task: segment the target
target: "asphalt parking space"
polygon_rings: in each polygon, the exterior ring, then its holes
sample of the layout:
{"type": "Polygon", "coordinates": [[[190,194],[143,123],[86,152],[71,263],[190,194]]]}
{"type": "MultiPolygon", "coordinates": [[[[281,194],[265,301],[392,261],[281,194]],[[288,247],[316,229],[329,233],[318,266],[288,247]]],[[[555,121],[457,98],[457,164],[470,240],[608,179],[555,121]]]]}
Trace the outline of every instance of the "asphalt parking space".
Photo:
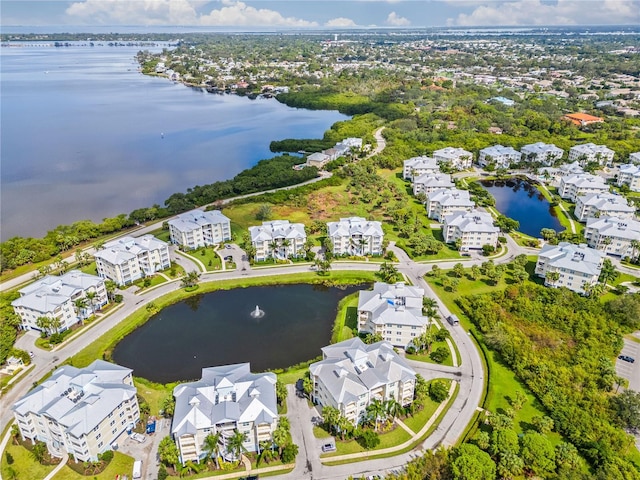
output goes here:
{"type": "Polygon", "coordinates": [[[640,352],[640,344],[624,338],[624,345],[619,355],[631,357],[637,361],[633,363],[617,358],[615,366],[617,374],[629,381],[629,388],[640,392],[640,360],[639,356],[640,352]]]}

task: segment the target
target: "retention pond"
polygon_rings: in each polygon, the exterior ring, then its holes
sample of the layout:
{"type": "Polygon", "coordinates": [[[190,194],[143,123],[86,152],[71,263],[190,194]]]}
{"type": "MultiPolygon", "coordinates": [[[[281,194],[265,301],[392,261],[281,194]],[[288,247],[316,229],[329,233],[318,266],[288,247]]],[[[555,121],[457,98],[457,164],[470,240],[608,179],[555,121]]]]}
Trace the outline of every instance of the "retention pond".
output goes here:
{"type": "Polygon", "coordinates": [[[555,215],[549,202],[538,190],[535,185],[525,179],[513,178],[506,180],[489,180],[481,181],[482,186],[495,197],[497,210],[504,215],[520,222],[519,232],[538,238],[542,229],[547,228],[559,231],[563,229],[558,219],[555,215]]]}
{"type": "Polygon", "coordinates": [[[249,362],[253,372],[286,367],[309,360],[321,354],[320,349],[329,344],[339,301],[346,296],[368,286],[329,287],[306,284],[252,287],[213,292],[194,296],[164,309],[117,344],[112,355],[115,362],[133,369],[134,375],[162,383],[200,378],[202,367],[249,362]],[[255,316],[256,305],[264,315],[255,316]]]}

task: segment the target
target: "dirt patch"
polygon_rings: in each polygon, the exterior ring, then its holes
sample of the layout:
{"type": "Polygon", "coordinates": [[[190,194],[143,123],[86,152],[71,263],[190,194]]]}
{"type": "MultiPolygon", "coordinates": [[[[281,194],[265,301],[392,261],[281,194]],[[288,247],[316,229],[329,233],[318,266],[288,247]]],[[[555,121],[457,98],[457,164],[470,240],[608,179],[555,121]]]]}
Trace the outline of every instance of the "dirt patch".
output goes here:
{"type": "Polygon", "coordinates": [[[316,192],[310,195],[309,194],[308,203],[309,215],[312,220],[317,220],[326,221],[327,219],[335,217],[338,205],[341,205],[342,198],[340,194],[336,192],[316,192]]]}

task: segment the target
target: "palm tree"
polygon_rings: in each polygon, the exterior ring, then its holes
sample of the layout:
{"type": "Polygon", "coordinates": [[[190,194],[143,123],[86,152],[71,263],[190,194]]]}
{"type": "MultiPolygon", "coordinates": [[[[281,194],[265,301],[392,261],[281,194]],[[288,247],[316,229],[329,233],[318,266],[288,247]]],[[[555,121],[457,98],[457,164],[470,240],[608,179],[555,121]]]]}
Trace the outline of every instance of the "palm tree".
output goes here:
{"type": "Polygon", "coordinates": [[[341,438],[344,442],[345,438],[345,434],[346,434],[353,430],[353,426],[351,422],[344,416],[340,415],[337,421],[337,428],[340,432],[341,438]]]}
{"type": "Polygon", "coordinates": [[[74,301],[74,305],[76,309],[76,312],[78,317],[81,321],[83,323],[84,318],[83,314],[83,310],[87,307],[87,298],[85,297],[80,297],[74,301]]]}
{"type": "Polygon", "coordinates": [[[52,319],[48,317],[44,316],[43,316],[36,318],[36,326],[41,329],[44,334],[46,335],[50,335],[51,333],[52,323],[52,319]]]}
{"type": "Polygon", "coordinates": [[[98,294],[94,291],[87,291],[85,295],[90,304],[92,312],[92,315],[95,314],[94,305],[95,300],[98,294]]]}
{"type": "Polygon", "coordinates": [[[243,451],[246,451],[244,444],[247,438],[246,434],[235,429],[233,435],[228,439],[227,446],[227,452],[237,459],[239,463],[243,451]]]}
{"type": "Polygon", "coordinates": [[[387,415],[391,416],[395,421],[395,418],[403,413],[403,408],[401,404],[394,398],[389,398],[385,403],[385,408],[387,415]]]}
{"type": "Polygon", "coordinates": [[[556,271],[547,271],[545,275],[545,278],[547,282],[548,283],[552,286],[555,286],[555,284],[559,279],[560,277],[560,273],[556,271]]]}
{"type": "Polygon", "coordinates": [[[213,458],[216,466],[216,469],[219,468],[218,461],[220,450],[220,445],[221,433],[217,432],[218,433],[207,435],[204,440],[203,445],[203,450],[205,453],[207,459],[213,458]]]}
{"type": "Polygon", "coordinates": [[[428,297],[423,297],[423,307],[424,315],[428,317],[430,321],[437,316],[437,309],[438,305],[436,300],[428,297]]]}
{"type": "Polygon", "coordinates": [[[117,284],[112,280],[105,280],[105,283],[104,283],[108,298],[112,302],[114,298],[114,293],[117,288],[117,284]]]}
{"type": "Polygon", "coordinates": [[[340,416],[340,412],[337,408],[330,406],[326,406],[322,408],[322,416],[324,420],[325,427],[328,431],[330,433],[335,430],[339,416],[340,416]]]}
{"type": "Polygon", "coordinates": [[[285,258],[289,257],[288,250],[288,248],[291,244],[290,240],[286,239],[283,239],[280,245],[281,249],[285,250],[284,251],[283,253],[285,257],[285,258]]]}
{"type": "Polygon", "coordinates": [[[640,241],[635,239],[630,241],[630,246],[632,250],[631,258],[634,259],[637,257],[638,251],[640,251],[640,241]]]}
{"type": "Polygon", "coordinates": [[[276,252],[278,248],[278,242],[274,240],[268,244],[268,246],[271,251],[271,255],[273,258],[275,263],[276,257],[276,252]]]}
{"type": "Polygon", "coordinates": [[[11,427],[11,436],[13,440],[13,441],[17,446],[20,435],[20,430],[17,424],[13,423],[11,427]]]}
{"type": "Polygon", "coordinates": [[[385,407],[384,403],[380,400],[376,398],[365,408],[367,412],[374,422],[374,431],[377,431],[378,425],[378,420],[383,420],[386,416],[385,407]]]}
{"type": "Polygon", "coordinates": [[[282,451],[288,444],[290,440],[289,425],[285,422],[281,422],[276,428],[273,433],[273,441],[278,447],[279,454],[282,455],[282,451]]]}

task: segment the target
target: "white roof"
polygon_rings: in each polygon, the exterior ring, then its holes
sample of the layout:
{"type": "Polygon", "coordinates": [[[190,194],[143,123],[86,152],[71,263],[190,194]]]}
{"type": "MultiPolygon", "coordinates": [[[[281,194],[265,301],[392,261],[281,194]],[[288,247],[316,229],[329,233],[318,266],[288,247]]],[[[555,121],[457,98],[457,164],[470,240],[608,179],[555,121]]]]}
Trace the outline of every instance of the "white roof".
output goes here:
{"type": "Polygon", "coordinates": [[[610,155],[616,153],[604,145],[597,145],[593,143],[585,143],[587,144],[582,144],[571,147],[570,151],[575,151],[579,153],[589,154],[592,153],[600,153],[604,155],[610,155]]]}
{"type": "Polygon", "coordinates": [[[278,418],[275,387],[277,378],[272,372],[257,374],[250,373],[250,363],[243,363],[214,367],[202,368],[202,379],[195,382],[180,384],[172,390],[176,401],[171,433],[178,436],[185,434],[194,434],[200,429],[211,428],[220,423],[237,422],[273,423],[278,418]]]}
{"type": "Polygon", "coordinates": [[[493,146],[487,147],[479,151],[481,154],[488,155],[493,157],[505,155],[510,156],[515,156],[519,157],[520,153],[512,147],[503,146],[499,144],[493,146]]]}
{"type": "Polygon", "coordinates": [[[28,393],[15,403],[12,409],[20,415],[31,413],[50,417],[65,427],[67,432],[77,438],[89,433],[125,400],[129,400],[135,396],[137,388],[122,382],[133,370],[100,360],[96,360],[86,368],[80,369],[70,366],[64,366],[57,369],[50,378],[28,393]]]}
{"type": "Polygon", "coordinates": [[[188,232],[202,228],[204,226],[221,224],[230,222],[229,218],[224,215],[218,210],[205,211],[197,210],[193,210],[179,215],[174,219],[168,221],[168,224],[182,232],[188,232]]]}
{"type": "Polygon", "coordinates": [[[106,242],[101,250],[97,251],[94,255],[95,258],[99,258],[111,264],[118,265],[129,261],[144,253],[168,248],[168,244],[158,239],[149,233],[140,237],[125,236],[110,242],[106,242]]]}
{"type": "Polygon", "coordinates": [[[422,300],[424,296],[424,289],[406,285],[402,282],[391,284],[376,281],[372,291],[364,290],[359,292],[358,310],[372,313],[372,323],[377,324],[399,324],[423,327],[427,323],[428,319],[422,316],[422,300]]]}
{"type": "Polygon", "coordinates": [[[533,153],[540,154],[549,152],[560,153],[564,151],[553,144],[546,144],[543,142],[537,142],[537,143],[526,145],[521,148],[522,153],[533,153]]]}
{"type": "Polygon", "coordinates": [[[579,174],[584,173],[584,170],[577,160],[572,163],[568,164],[564,164],[559,167],[559,170],[566,174],[579,174]]]}
{"type": "Polygon", "coordinates": [[[413,157],[404,161],[403,164],[406,169],[408,167],[418,169],[429,169],[438,170],[439,168],[437,161],[434,158],[426,156],[420,156],[418,157],[413,157]]]}
{"type": "Polygon", "coordinates": [[[433,154],[435,156],[446,158],[450,160],[456,160],[461,157],[472,157],[472,153],[465,150],[461,148],[453,147],[445,147],[445,148],[434,151],[433,154]]]}
{"type": "Polygon", "coordinates": [[[429,203],[438,203],[443,206],[475,207],[475,203],[471,200],[469,191],[456,189],[447,189],[445,190],[439,190],[432,192],[427,195],[429,203]]]}
{"type": "Polygon", "coordinates": [[[587,173],[583,173],[579,174],[574,174],[563,178],[562,181],[565,184],[570,184],[574,185],[579,188],[581,187],[588,188],[597,188],[605,190],[608,190],[609,188],[604,179],[600,176],[594,175],[587,173]]]}
{"type": "Polygon", "coordinates": [[[585,273],[591,275],[599,275],[601,268],[601,263],[605,254],[584,244],[577,245],[566,242],[561,242],[557,245],[545,244],[539,254],[539,258],[546,259],[547,265],[557,269],[563,269],[585,273]]]}
{"type": "Polygon", "coordinates": [[[396,354],[391,344],[385,341],[380,342],[370,345],[366,345],[358,338],[354,338],[322,348],[324,360],[310,364],[310,371],[312,375],[319,377],[337,403],[344,404],[358,400],[359,396],[379,386],[386,385],[393,382],[413,380],[416,375],[415,371],[407,364],[405,360],[396,354]]]}
{"type": "Polygon", "coordinates": [[[640,222],[629,219],[623,219],[611,216],[605,216],[598,218],[588,218],[586,228],[596,230],[602,236],[604,236],[628,240],[636,240],[640,241],[640,222]]]}
{"type": "Polygon", "coordinates": [[[381,222],[377,221],[369,221],[361,217],[351,217],[347,218],[342,218],[337,222],[327,222],[328,231],[330,237],[340,236],[343,237],[356,235],[371,236],[383,236],[383,232],[381,222]]]}
{"type": "Polygon", "coordinates": [[[37,281],[19,290],[21,297],[11,302],[12,306],[21,306],[44,313],[50,313],[60,306],[69,301],[72,297],[85,291],[91,288],[97,289],[103,283],[102,279],[96,276],[84,273],[78,270],[72,270],[61,276],[56,276],[48,275],[37,281]]]}
{"type": "Polygon", "coordinates": [[[640,176],[640,166],[632,164],[624,164],[626,165],[621,165],[619,171],[620,174],[629,175],[636,177],[636,176],[640,176]]]}
{"type": "Polygon", "coordinates": [[[499,232],[499,228],[493,225],[494,219],[490,214],[477,210],[473,210],[469,212],[459,212],[446,216],[444,222],[445,228],[449,226],[455,226],[463,232],[474,232],[495,233],[499,232]]]}
{"type": "Polygon", "coordinates": [[[623,196],[607,192],[603,192],[599,193],[593,193],[583,196],[578,197],[579,202],[586,206],[592,206],[601,211],[612,210],[618,212],[622,211],[631,213],[635,212],[635,208],[628,205],[627,199],[623,196]]]}
{"type": "Polygon", "coordinates": [[[430,173],[427,173],[420,176],[416,179],[414,179],[414,184],[424,185],[426,187],[441,187],[448,188],[456,186],[451,180],[451,176],[449,174],[439,173],[434,174],[430,173]]]}
{"type": "Polygon", "coordinates": [[[260,226],[253,226],[249,227],[252,242],[257,242],[270,241],[276,239],[286,239],[290,240],[301,239],[305,239],[306,235],[303,223],[290,224],[288,220],[275,220],[265,222],[260,226]]]}

